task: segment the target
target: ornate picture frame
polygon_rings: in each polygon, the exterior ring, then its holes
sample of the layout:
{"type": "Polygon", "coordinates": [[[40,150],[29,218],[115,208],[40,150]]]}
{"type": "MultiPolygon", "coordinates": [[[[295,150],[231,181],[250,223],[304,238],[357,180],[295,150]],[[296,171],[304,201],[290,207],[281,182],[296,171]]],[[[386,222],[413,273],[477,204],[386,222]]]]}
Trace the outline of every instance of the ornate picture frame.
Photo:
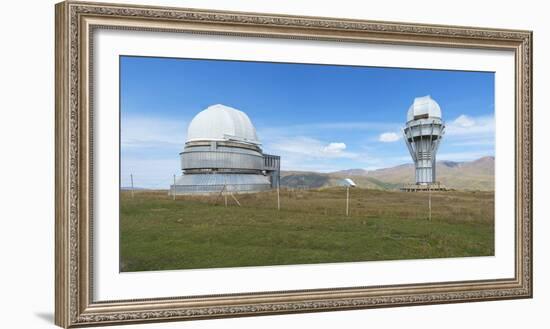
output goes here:
{"type": "Polygon", "coordinates": [[[56,274],[55,323],[63,327],[184,320],[341,310],[525,298],[531,298],[533,290],[532,261],[532,32],[527,31],[385,22],[233,12],[65,1],[56,5],[56,77],[55,81],[56,129],[56,178],[55,201],[56,215],[55,240],[56,274]],[[403,284],[251,293],[243,292],[222,295],[173,297],[132,300],[93,301],[93,248],[91,231],[93,227],[93,128],[93,78],[91,50],[93,43],[92,34],[99,29],[117,29],[135,31],[175,32],[235,36],[305,40],[423,46],[450,48],[507,50],[515,53],[515,272],[514,278],[497,278],[485,280],[403,284]]]}

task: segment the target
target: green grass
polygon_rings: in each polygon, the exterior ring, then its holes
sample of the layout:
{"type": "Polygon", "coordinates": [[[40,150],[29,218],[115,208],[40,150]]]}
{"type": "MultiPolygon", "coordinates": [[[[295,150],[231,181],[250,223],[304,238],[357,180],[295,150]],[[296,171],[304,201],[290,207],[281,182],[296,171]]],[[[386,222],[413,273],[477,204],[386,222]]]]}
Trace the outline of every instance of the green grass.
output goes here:
{"type": "Polygon", "coordinates": [[[222,198],[216,201],[216,197],[179,197],[175,202],[163,191],[137,191],[133,200],[128,192],[122,192],[120,213],[121,271],[136,271],[297,264],[450,257],[485,256],[494,255],[494,200],[492,192],[444,192],[432,193],[432,221],[427,220],[427,194],[358,189],[351,190],[350,217],[345,217],[345,191],[339,188],[303,191],[281,190],[281,211],[276,210],[276,196],[274,192],[236,195],[243,207],[238,207],[229,197],[229,207],[224,207],[222,198]]]}

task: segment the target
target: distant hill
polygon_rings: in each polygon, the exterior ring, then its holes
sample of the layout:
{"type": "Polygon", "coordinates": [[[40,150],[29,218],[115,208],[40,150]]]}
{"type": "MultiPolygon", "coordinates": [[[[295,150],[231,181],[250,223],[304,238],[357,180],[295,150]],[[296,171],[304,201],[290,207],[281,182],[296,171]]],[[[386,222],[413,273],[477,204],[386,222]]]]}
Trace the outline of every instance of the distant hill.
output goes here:
{"type": "Polygon", "coordinates": [[[133,189],[134,190],[151,190],[151,188],[139,187],[135,187],[133,188],[129,186],[123,186],[121,187],[120,188],[120,189],[125,191],[129,191],[133,189]]]}
{"type": "Polygon", "coordinates": [[[346,176],[366,176],[368,171],[364,169],[346,169],[348,170],[343,170],[334,172],[331,174],[346,176]]]}
{"type": "Polygon", "coordinates": [[[330,175],[311,172],[284,172],[281,176],[281,186],[287,187],[300,188],[318,188],[326,186],[330,186],[336,183],[331,181],[330,175]]]}
{"type": "MultiPolygon", "coordinates": [[[[281,173],[281,186],[296,188],[315,188],[335,186],[340,185],[342,178],[352,178],[359,187],[382,189],[397,189],[405,183],[410,183],[414,182],[414,165],[411,163],[388,168],[369,171],[362,169],[353,169],[345,170],[329,173],[325,173],[290,171],[281,173]]],[[[473,161],[465,162],[443,161],[438,161],[436,165],[437,171],[437,180],[444,184],[448,187],[461,190],[494,190],[494,157],[488,156],[473,161]]]]}

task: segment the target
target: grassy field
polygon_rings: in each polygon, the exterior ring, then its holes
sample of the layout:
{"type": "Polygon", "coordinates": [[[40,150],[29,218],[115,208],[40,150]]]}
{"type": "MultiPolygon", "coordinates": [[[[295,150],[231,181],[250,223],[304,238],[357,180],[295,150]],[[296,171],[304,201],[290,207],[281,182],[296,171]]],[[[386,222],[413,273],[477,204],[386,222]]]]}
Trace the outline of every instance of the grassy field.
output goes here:
{"type": "Polygon", "coordinates": [[[229,197],[229,206],[225,208],[223,198],[209,197],[179,197],[175,201],[164,191],[136,191],[134,198],[126,190],[121,193],[120,240],[121,244],[120,271],[133,271],[299,264],[450,257],[485,256],[494,255],[494,197],[492,192],[432,192],[432,221],[427,221],[428,195],[424,193],[410,193],[360,189],[351,189],[350,216],[345,217],[345,190],[339,188],[303,191],[281,190],[281,211],[276,210],[276,192],[237,195],[241,208],[229,197]]]}

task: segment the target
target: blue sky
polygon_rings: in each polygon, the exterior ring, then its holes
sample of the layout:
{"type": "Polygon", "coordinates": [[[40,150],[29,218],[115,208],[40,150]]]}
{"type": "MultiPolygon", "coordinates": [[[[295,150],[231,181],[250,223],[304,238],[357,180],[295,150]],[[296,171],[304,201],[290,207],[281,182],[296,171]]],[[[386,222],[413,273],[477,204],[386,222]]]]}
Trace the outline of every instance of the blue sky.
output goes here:
{"type": "Polygon", "coordinates": [[[121,104],[121,173],[122,185],[126,185],[132,172],[138,186],[166,187],[173,174],[180,174],[179,154],[185,143],[187,126],[194,115],[211,105],[220,103],[246,112],[256,127],[264,152],[281,155],[282,170],[302,170],[326,172],[354,168],[374,169],[394,166],[411,161],[400,131],[405,123],[407,111],[415,97],[429,95],[439,103],[448,129],[438,152],[438,160],[467,161],[494,154],[494,73],[323,65],[133,57],[122,56],[120,60],[121,104]]]}

